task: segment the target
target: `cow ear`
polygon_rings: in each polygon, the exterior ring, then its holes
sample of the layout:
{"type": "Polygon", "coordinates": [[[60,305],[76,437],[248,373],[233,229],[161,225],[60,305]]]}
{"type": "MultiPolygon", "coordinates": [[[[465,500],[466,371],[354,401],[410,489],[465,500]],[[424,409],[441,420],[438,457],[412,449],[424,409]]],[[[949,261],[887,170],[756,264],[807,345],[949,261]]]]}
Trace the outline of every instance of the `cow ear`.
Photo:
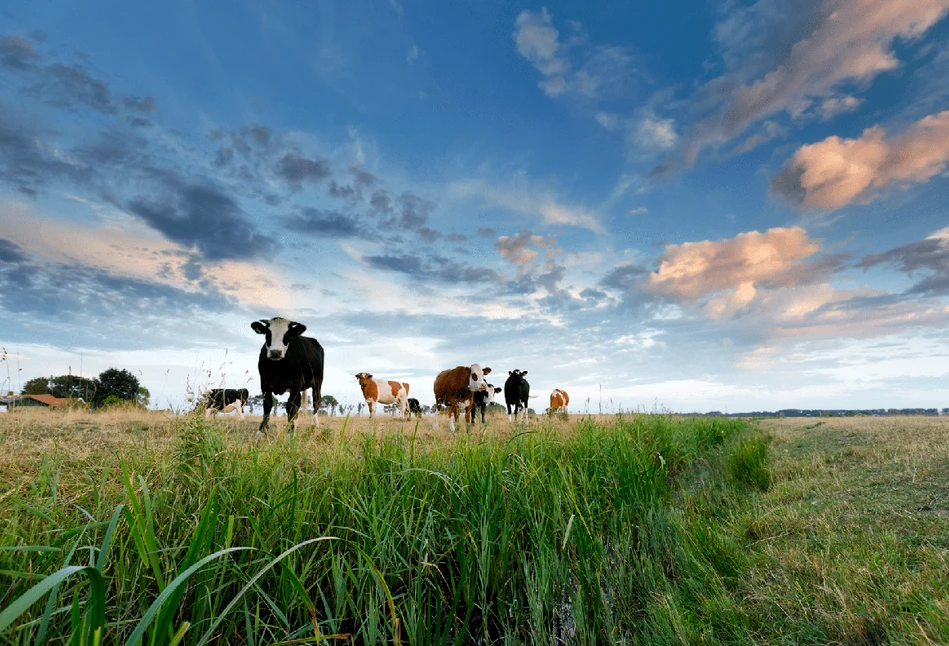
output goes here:
{"type": "Polygon", "coordinates": [[[373,377],[373,375],[371,374],[366,374],[366,378],[368,379],[372,379],[373,377]]]}
{"type": "Polygon", "coordinates": [[[528,370],[527,372],[526,370],[521,373],[522,377],[523,376],[528,374],[528,370]]]}
{"type": "Polygon", "coordinates": [[[255,321],[250,325],[254,331],[259,334],[266,334],[269,326],[261,321],[255,321]]]}
{"type": "Polygon", "coordinates": [[[297,336],[303,333],[307,329],[305,325],[300,323],[295,322],[291,322],[288,328],[288,333],[292,336],[297,336]]]}
{"type": "Polygon", "coordinates": [[[482,369],[482,374],[485,375],[489,374],[491,372],[491,368],[490,367],[486,367],[482,369]]]}

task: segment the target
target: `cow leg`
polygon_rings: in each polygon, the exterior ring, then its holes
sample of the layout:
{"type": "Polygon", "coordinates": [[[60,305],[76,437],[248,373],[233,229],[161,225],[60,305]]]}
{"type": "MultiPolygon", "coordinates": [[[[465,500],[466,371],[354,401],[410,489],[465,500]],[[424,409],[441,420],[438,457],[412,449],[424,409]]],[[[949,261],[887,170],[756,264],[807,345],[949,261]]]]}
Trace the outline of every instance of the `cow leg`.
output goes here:
{"type": "Polygon", "coordinates": [[[214,409],[210,407],[206,407],[204,412],[204,416],[206,420],[210,418],[214,413],[214,409]]]}
{"type": "Polygon", "coordinates": [[[375,403],[373,400],[367,399],[366,401],[369,411],[369,415],[370,419],[373,419],[375,414],[375,403]]]}
{"type": "Polygon", "coordinates": [[[448,410],[449,426],[449,430],[454,433],[455,430],[455,420],[458,416],[457,403],[451,403],[448,410]]]}
{"type": "Polygon", "coordinates": [[[319,426],[319,415],[318,413],[321,402],[322,394],[321,396],[322,377],[314,379],[312,386],[313,412],[313,418],[312,422],[314,426],[319,426]]]}
{"type": "Polygon", "coordinates": [[[269,391],[265,391],[263,394],[263,417],[257,433],[266,433],[268,427],[270,414],[273,406],[273,394],[269,391]]]}
{"type": "Polygon", "coordinates": [[[295,419],[300,408],[301,396],[301,391],[297,390],[291,390],[289,398],[286,406],[287,410],[288,418],[287,428],[289,432],[293,432],[295,419]]]}
{"type": "Polygon", "coordinates": [[[236,403],[239,421],[244,421],[243,401],[239,400],[236,403]]]}

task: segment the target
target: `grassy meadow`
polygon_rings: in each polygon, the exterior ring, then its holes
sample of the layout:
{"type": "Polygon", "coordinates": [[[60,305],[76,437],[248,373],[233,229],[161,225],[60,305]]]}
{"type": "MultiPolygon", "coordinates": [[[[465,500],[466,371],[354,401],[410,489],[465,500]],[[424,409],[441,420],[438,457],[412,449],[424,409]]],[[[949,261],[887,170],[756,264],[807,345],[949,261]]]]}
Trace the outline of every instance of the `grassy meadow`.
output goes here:
{"type": "Polygon", "coordinates": [[[259,418],[211,420],[154,413],[25,411],[0,416],[0,642],[16,644],[377,644],[597,644],[948,643],[947,552],[949,548],[949,424],[940,419],[740,420],[637,414],[540,418],[516,426],[501,416],[453,434],[424,420],[322,418],[323,426],[285,434],[279,417],[270,436],[253,441],[259,418]]]}

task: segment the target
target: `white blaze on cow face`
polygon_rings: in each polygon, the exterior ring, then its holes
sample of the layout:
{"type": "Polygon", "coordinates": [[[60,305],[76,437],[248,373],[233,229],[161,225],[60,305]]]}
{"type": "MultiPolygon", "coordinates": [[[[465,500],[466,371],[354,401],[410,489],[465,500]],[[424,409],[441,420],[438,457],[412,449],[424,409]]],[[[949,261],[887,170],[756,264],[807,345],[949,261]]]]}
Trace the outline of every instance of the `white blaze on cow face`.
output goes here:
{"type": "Polygon", "coordinates": [[[484,377],[491,372],[491,368],[489,366],[482,369],[479,364],[472,364],[470,367],[469,378],[469,382],[468,386],[470,391],[475,392],[481,391],[487,389],[487,384],[484,377]]]}
{"type": "Polygon", "coordinates": [[[279,317],[266,320],[255,321],[252,325],[252,329],[259,334],[266,335],[265,350],[266,355],[269,359],[277,361],[285,357],[291,339],[303,333],[306,329],[305,325],[279,317]]]}

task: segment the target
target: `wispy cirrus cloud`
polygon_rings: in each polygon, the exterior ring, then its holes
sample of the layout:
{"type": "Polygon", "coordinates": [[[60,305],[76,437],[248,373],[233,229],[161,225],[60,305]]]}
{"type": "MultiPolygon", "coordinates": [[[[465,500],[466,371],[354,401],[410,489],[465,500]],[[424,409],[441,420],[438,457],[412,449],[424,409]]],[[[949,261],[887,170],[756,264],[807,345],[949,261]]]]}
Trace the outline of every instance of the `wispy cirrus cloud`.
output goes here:
{"type": "Polygon", "coordinates": [[[821,142],[801,147],[771,182],[771,192],[800,209],[837,209],[852,203],[870,201],[886,188],[923,182],[942,172],[949,162],[949,110],[921,119],[902,133],[887,138],[885,128],[878,126],[865,130],[859,138],[848,139],[832,136],[821,142]]]}
{"type": "Polygon", "coordinates": [[[594,46],[589,43],[579,22],[567,21],[572,30],[569,36],[562,38],[559,30],[554,26],[552,17],[545,7],[538,12],[527,10],[521,12],[515,22],[513,36],[518,53],[531,63],[543,77],[537,84],[547,96],[573,95],[590,99],[612,94],[628,79],[632,57],[628,50],[622,47],[605,45],[594,46]]]}
{"type": "Polygon", "coordinates": [[[718,24],[714,34],[721,47],[726,72],[703,86],[692,99],[700,118],[687,132],[680,151],[684,165],[692,166],[705,148],[729,141],[763,119],[783,113],[793,117],[802,115],[812,108],[823,115],[846,106],[852,98],[849,88],[867,83],[882,73],[896,69],[900,64],[893,46],[897,39],[907,40],[919,37],[949,12],[948,0],[823,0],[807,3],[788,3],[777,0],[760,0],[749,7],[732,13],[718,24]]]}
{"type": "Polygon", "coordinates": [[[462,200],[479,200],[505,208],[521,214],[538,217],[547,225],[560,225],[577,227],[600,233],[605,231],[597,215],[584,207],[567,204],[560,200],[550,189],[535,185],[530,185],[520,180],[503,186],[478,179],[453,181],[448,185],[447,194],[450,198],[462,200]]]}

